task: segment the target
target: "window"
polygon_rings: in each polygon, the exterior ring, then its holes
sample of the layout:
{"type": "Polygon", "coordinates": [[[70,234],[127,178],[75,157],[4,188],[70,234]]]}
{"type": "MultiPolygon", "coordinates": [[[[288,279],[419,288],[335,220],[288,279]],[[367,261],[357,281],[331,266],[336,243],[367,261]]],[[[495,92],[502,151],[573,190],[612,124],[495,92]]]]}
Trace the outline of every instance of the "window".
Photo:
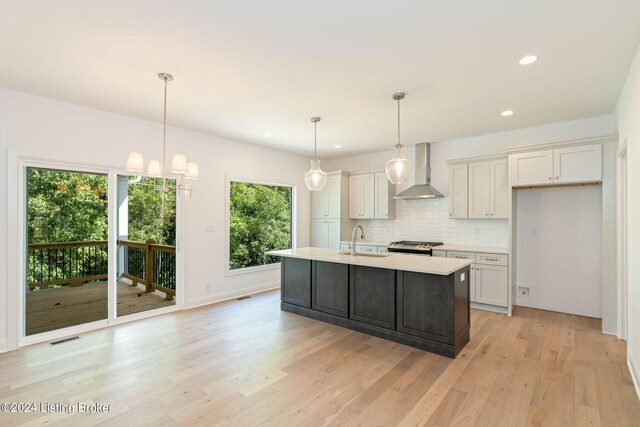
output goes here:
{"type": "Polygon", "coordinates": [[[233,270],[279,263],[279,257],[264,255],[266,251],[292,248],[293,236],[292,232],[294,197],[293,188],[289,186],[266,184],[235,180],[229,180],[229,269],[233,270]]]}

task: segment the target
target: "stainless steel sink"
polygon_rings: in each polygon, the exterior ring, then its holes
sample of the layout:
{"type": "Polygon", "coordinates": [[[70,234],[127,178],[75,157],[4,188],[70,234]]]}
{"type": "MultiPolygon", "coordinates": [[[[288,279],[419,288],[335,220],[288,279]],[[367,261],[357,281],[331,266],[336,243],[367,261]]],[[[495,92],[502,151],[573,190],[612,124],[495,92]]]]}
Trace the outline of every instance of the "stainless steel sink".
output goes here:
{"type": "MultiPolygon", "coordinates": [[[[357,251],[356,256],[378,257],[386,257],[390,255],[390,253],[367,252],[363,251],[357,251]]],[[[336,253],[346,255],[351,255],[351,251],[349,250],[340,250],[336,253]]]]}

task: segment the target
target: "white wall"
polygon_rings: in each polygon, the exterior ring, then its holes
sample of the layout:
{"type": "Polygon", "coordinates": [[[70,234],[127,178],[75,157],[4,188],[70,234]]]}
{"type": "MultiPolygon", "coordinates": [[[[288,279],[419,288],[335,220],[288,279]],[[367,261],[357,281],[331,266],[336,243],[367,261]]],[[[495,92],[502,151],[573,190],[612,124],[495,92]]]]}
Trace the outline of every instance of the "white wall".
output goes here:
{"type": "Polygon", "coordinates": [[[627,346],[629,363],[635,375],[636,385],[639,394],[638,382],[640,378],[640,262],[640,224],[638,220],[640,216],[640,192],[638,192],[638,184],[640,180],[640,49],[638,49],[616,108],[615,115],[620,141],[627,142],[628,193],[626,194],[628,210],[628,228],[627,232],[628,250],[628,342],[627,346]]]}
{"type": "MultiPolygon", "coordinates": [[[[456,220],[442,217],[449,199],[414,201],[398,201],[398,214],[396,220],[377,220],[361,221],[366,230],[370,230],[367,237],[373,240],[395,240],[424,237],[443,240],[448,243],[498,247],[506,247],[508,243],[508,225],[506,220],[456,220]],[[428,236],[427,230],[433,233],[428,236]]],[[[594,137],[615,134],[614,116],[607,115],[598,117],[506,132],[467,138],[431,144],[431,157],[432,185],[446,196],[448,192],[448,160],[470,157],[503,154],[506,148],[523,145],[539,144],[594,137]]],[[[336,170],[357,171],[383,169],[386,161],[391,157],[392,151],[391,147],[387,151],[364,155],[331,160],[323,162],[323,170],[336,170]]],[[[396,187],[398,193],[412,185],[414,181],[413,174],[406,183],[396,187]]],[[[408,147],[405,152],[410,160],[414,160],[414,147],[408,147]]]]}
{"type": "Polygon", "coordinates": [[[530,296],[517,296],[517,305],[601,318],[602,311],[602,186],[586,186],[521,190],[517,191],[517,286],[529,287],[530,296]]]}
{"type": "MultiPolygon", "coordinates": [[[[308,167],[308,158],[276,150],[179,128],[168,127],[168,157],[178,151],[199,162],[201,177],[195,184],[196,189],[191,199],[187,199],[185,265],[185,301],[187,306],[207,303],[279,285],[279,270],[226,277],[225,248],[226,173],[233,177],[249,178],[297,186],[297,246],[309,246],[310,195],[304,184],[303,176],[308,167]],[[205,225],[214,225],[215,233],[205,233],[205,225]]],[[[18,284],[8,283],[7,266],[7,168],[8,151],[49,159],[107,167],[123,168],[129,150],[143,151],[146,159],[159,158],[161,153],[162,124],[129,117],[8,90],[0,89],[0,240],[0,350],[7,345],[7,288],[18,284]]]]}

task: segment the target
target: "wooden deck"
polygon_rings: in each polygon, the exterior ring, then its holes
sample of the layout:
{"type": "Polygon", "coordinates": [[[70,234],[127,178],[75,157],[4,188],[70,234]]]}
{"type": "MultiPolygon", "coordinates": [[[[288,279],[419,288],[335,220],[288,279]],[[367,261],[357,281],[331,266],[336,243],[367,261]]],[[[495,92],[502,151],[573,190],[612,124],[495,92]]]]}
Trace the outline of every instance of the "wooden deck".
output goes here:
{"type": "MultiPolygon", "coordinates": [[[[26,296],[26,335],[31,335],[108,318],[107,317],[107,282],[101,282],[75,287],[66,287],[29,292],[26,296]]],[[[128,282],[118,282],[117,315],[122,316],[168,306],[175,305],[175,300],[167,301],[163,292],[145,293],[142,286],[131,286],[128,282]]]]}

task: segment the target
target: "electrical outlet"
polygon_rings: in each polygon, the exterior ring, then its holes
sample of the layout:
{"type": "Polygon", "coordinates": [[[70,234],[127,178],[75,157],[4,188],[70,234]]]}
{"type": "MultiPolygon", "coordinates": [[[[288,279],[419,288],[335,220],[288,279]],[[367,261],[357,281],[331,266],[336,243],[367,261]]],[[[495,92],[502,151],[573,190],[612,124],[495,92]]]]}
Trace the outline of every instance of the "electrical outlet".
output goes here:
{"type": "Polygon", "coordinates": [[[528,287],[518,287],[518,295],[521,296],[530,296],[530,288],[528,287]]]}
{"type": "Polygon", "coordinates": [[[538,232],[537,228],[532,228],[531,230],[531,234],[534,238],[538,237],[538,232]]]}
{"type": "Polygon", "coordinates": [[[215,226],[213,225],[205,225],[205,232],[215,232],[215,226]]]}

